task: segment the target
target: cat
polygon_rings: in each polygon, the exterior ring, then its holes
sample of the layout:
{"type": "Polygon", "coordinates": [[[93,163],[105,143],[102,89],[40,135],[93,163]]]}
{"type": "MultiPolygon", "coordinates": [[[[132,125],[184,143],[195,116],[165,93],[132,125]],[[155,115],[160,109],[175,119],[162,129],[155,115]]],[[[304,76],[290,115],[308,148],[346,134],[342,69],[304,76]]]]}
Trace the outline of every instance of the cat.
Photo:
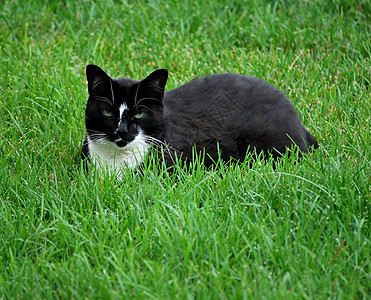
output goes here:
{"type": "Polygon", "coordinates": [[[172,166],[175,154],[182,160],[190,162],[195,151],[204,151],[203,163],[207,166],[213,165],[218,159],[243,161],[248,153],[270,155],[276,160],[295,144],[300,156],[304,153],[319,147],[317,141],[303,126],[293,106],[283,93],[274,86],[258,78],[229,73],[225,74],[216,74],[194,79],[175,89],[165,92],[165,87],[168,77],[168,70],[158,69],[141,81],[126,78],[112,79],[97,65],[87,65],[86,70],[89,96],[85,114],[86,135],[81,152],[82,159],[87,159],[96,165],[107,168],[109,172],[121,176],[124,170],[135,169],[140,166],[152,149],[163,149],[166,165],[172,166]]]}

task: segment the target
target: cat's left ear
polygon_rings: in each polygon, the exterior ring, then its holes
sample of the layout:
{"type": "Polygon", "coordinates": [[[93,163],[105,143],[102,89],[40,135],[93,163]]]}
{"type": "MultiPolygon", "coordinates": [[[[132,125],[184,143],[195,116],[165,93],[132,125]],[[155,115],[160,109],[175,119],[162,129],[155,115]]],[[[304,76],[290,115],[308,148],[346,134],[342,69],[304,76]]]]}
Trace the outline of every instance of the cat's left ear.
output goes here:
{"type": "Polygon", "coordinates": [[[146,91],[156,95],[157,97],[162,98],[163,96],[168,76],[168,71],[165,69],[158,69],[150,74],[148,77],[141,81],[140,86],[142,92],[146,92],[146,91]]]}
{"type": "Polygon", "coordinates": [[[106,94],[110,94],[111,90],[111,80],[109,76],[99,67],[91,64],[86,67],[86,74],[88,82],[88,91],[90,96],[97,95],[102,96],[106,94]]]}

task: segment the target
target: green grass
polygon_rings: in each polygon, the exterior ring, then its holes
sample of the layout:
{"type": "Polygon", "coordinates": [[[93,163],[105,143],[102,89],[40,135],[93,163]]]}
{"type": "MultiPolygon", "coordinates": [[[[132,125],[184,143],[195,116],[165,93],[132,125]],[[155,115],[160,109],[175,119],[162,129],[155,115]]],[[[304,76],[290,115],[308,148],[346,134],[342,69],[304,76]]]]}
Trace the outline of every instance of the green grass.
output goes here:
{"type": "Polygon", "coordinates": [[[370,162],[371,158],[370,43],[370,1],[335,0],[291,1],[238,0],[200,1],[151,0],[115,1],[4,1],[0,4],[0,298],[47,298],[78,299],[82,298],[197,299],[365,299],[370,296],[370,162]],[[320,143],[320,149],[295,165],[287,156],[275,171],[270,164],[256,162],[251,169],[245,165],[225,167],[210,171],[198,164],[189,173],[179,168],[175,176],[170,176],[154,161],[149,161],[143,176],[129,174],[122,183],[106,176],[86,176],[74,161],[84,137],[84,108],[88,97],[84,69],[87,63],[99,64],[113,77],[143,78],[156,68],[169,68],[170,76],[167,88],[172,89],[196,76],[224,72],[234,72],[263,78],[283,90],[293,102],[304,124],[320,143]]]}

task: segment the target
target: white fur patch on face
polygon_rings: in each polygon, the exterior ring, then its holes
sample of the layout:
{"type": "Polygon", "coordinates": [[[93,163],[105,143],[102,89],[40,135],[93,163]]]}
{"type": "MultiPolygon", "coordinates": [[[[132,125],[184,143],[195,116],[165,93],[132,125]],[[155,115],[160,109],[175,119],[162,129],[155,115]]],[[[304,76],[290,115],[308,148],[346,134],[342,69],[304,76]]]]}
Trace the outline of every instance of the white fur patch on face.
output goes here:
{"type": "Polygon", "coordinates": [[[120,117],[120,121],[121,121],[124,111],[128,109],[127,105],[125,104],[127,103],[122,103],[119,108],[120,117]]]}
{"type": "Polygon", "coordinates": [[[108,170],[109,174],[122,178],[124,169],[134,169],[142,163],[147,156],[149,145],[146,141],[146,137],[140,130],[139,133],[132,142],[131,142],[124,147],[119,147],[113,142],[101,142],[88,139],[88,145],[89,151],[93,164],[99,169],[108,170]]]}

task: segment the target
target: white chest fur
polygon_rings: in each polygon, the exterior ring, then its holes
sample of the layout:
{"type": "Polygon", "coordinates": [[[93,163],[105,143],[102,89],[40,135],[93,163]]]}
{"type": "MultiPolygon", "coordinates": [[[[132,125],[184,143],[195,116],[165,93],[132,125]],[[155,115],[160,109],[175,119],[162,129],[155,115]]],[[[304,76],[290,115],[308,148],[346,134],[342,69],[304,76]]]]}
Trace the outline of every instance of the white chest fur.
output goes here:
{"type": "Polygon", "coordinates": [[[119,147],[113,142],[99,142],[88,139],[88,145],[89,151],[92,161],[96,168],[107,170],[111,175],[115,175],[121,177],[125,169],[133,169],[140,165],[143,162],[147,155],[149,147],[144,134],[140,132],[133,141],[124,147],[119,147]]]}

